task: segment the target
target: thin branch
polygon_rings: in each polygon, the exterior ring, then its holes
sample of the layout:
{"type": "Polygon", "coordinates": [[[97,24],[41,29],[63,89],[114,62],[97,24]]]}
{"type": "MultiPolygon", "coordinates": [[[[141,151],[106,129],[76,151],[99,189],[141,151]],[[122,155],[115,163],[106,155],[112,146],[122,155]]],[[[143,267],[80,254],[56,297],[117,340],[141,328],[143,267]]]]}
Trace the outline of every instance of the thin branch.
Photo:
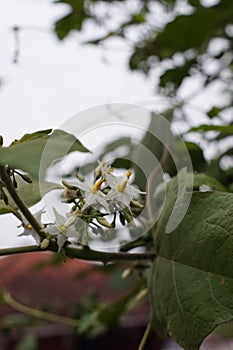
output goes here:
{"type": "MultiPolygon", "coordinates": [[[[106,263],[108,262],[123,261],[151,260],[153,260],[156,258],[156,254],[153,252],[136,253],[114,252],[107,252],[97,251],[87,248],[78,248],[68,245],[64,247],[66,257],[81,259],[84,260],[94,261],[98,261],[106,263]]],[[[57,245],[55,242],[51,242],[49,246],[46,250],[39,247],[35,245],[20,247],[6,248],[0,249],[0,256],[12,255],[25,253],[38,252],[46,251],[57,252],[57,245]]]]}
{"type": "Polygon", "coordinates": [[[142,338],[138,348],[137,350],[143,350],[145,348],[146,342],[148,338],[151,328],[151,324],[150,322],[148,323],[142,338]]]}
{"type": "Polygon", "coordinates": [[[23,246],[17,247],[1,248],[0,251],[0,256],[4,256],[20,254],[27,253],[36,252],[40,251],[39,247],[36,245],[32,245],[30,246],[23,246]]]}
{"type": "Polygon", "coordinates": [[[66,255],[69,257],[82,259],[86,260],[107,262],[122,261],[149,260],[153,260],[157,257],[156,256],[155,252],[134,253],[116,252],[108,252],[96,251],[88,248],[80,249],[79,249],[72,247],[67,246],[65,249],[66,255]]]}
{"type": "Polygon", "coordinates": [[[14,299],[12,297],[9,293],[3,293],[2,297],[3,297],[4,302],[17,311],[18,311],[27,315],[38,318],[48,321],[62,324],[67,325],[73,327],[78,327],[80,324],[80,320],[70,318],[51,313],[42,311],[22,304],[14,299]]]}

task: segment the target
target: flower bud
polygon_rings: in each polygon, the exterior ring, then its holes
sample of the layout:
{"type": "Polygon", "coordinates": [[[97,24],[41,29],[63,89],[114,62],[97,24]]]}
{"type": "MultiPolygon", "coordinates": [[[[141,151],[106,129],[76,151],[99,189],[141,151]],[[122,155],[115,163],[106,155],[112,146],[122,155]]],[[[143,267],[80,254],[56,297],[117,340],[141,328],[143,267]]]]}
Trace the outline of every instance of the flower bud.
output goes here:
{"type": "Polygon", "coordinates": [[[49,246],[50,242],[51,241],[47,238],[43,239],[43,240],[40,245],[41,250],[42,249],[45,249],[49,246]]]}
{"type": "Polygon", "coordinates": [[[139,301],[143,299],[148,293],[148,288],[145,288],[140,291],[139,292],[136,296],[137,297],[135,297],[137,301],[139,301]]]}
{"type": "Polygon", "coordinates": [[[128,278],[132,273],[132,269],[130,268],[128,268],[124,270],[121,275],[121,278],[124,279],[128,278]]]}
{"type": "Polygon", "coordinates": [[[135,200],[131,200],[130,205],[131,203],[132,207],[136,208],[141,209],[145,206],[139,202],[135,200]]]}
{"type": "Polygon", "coordinates": [[[78,188],[78,187],[68,183],[67,181],[63,180],[62,179],[62,183],[67,189],[72,190],[77,190],[78,188]]]}
{"type": "Polygon", "coordinates": [[[106,220],[105,218],[101,217],[96,217],[96,219],[101,225],[106,227],[109,228],[113,228],[113,225],[106,220]]]}
{"type": "Polygon", "coordinates": [[[27,175],[25,174],[23,174],[19,173],[21,174],[18,173],[23,180],[28,183],[32,183],[33,182],[31,178],[27,175]]]}
{"type": "Polygon", "coordinates": [[[77,171],[76,175],[77,179],[81,182],[84,182],[85,180],[84,176],[83,176],[79,173],[77,171]]]}

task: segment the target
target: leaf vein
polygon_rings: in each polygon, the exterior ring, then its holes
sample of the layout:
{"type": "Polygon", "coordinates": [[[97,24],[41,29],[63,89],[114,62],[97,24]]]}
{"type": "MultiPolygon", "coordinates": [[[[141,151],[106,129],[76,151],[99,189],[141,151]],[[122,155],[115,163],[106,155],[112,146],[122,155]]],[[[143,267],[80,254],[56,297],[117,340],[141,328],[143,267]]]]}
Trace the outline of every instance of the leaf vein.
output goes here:
{"type": "Polygon", "coordinates": [[[189,333],[189,329],[188,324],[186,319],[184,310],[183,308],[179,297],[177,285],[175,277],[175,265],[172,261],[172,273],[174,288],[177,301],[177,302],[182,313],[185,325],[189,333]]]}

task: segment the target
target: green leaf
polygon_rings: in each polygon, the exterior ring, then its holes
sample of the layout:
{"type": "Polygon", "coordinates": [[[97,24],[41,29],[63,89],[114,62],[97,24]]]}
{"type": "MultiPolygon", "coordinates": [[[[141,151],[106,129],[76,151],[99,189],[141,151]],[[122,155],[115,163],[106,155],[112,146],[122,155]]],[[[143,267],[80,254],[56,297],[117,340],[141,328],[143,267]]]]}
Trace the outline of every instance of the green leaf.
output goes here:
{"type": "Polygon", "coordinates": [[[26,135],[20,140],[15,142],[8,147],[0,147],[0,160],[1,164],[8,164],[11,168],[20,169],[28,173],[35,178],[39,178],[39,175],[44,176],[47,168],[53,161],[57,160],[74,151],[87,152],[88,150],[72,135],[62,130],[55,130],[50,134],[46,131],[34,133],[30,135],[26,135]],[[40,169],[41,166],[44,169],[40,169]],[[42,171],[40,175],[40,171],[42,171]]]}
{"type": "Polygon", "coordinates": [[[3,327],[5,329],[10,329],[14,328],[15,329],[20,329],[25,328],[25,327],[30,325],[31,322],[30,321],[28,316],[20,313],[13,313],[4,317],[1,321],[1,327],[3,327]]]}
{"type": "Polygon", "coordinates": [[[223,133],[221,134],[232,135],[233,133],[233,125],[213,125],[203,124],[196,127],[191,128],[189,131],[192,132],[200,132],[215,131],[223,133]]]}
{"type": "MultiPolygon", "coordinates": [[[[61,189],[64,187],[60,185],[59,184],[45,181],[40,181],[40,182],[36,179],[32,179],[32,183],[28,183],[23,180],[19,175],[15,175],[15,176],[18,186],[17,190],[19,195],[23,200],[27,207],[30,207],[34,205],[40,201],[45,194],[55,189],[61,189]]],[[[9,205],[7,205],[2,201],[4,200],[0,200],[0,215],[4,214],[11,213],[18,209],[7,190],[5,188],[5,191],[8,197],[9,201],[9,205]]]]}
{"type": "Polygon", "coordinates": [[[222,108],[214,106],[207,112],[207,116],[211,119],[218,116],[222,109],[222,108]]]}
{"type": "Polygon", "coordinates": [[[168,235],[164,232],[176,199],[177,189],[177,178],[170,183],[165,207],[157,225],[154,235],[155,250],[158,254],[151,270],[149,281],[149,290],[152,307],[151,317],[153,326],[159,335],[164,338],[168,334],[174,338],[184,349],[191,350],[198,349],[203,339],[218,325],[233,319],[233,271],[232,267],[233,261],[232,255],[233,247],[233,217],[232,213],[233,195],[225,192],[201,192],[193,193],[191,204],[185,217],[178,227],[168,235]]]}
{"type": "Polygon", "coordinates": [[[124,296],[113,302],[109,305],[110,304],[104,304],[99,306],[99,316],[98,316],[101,323],[106,325],[107,326],[111,327],[115,326],[126,309],[128,302],[132,299],[135,294],[135,290],[130,292],[124,296]]]}
{"type": "Polygon", "coordinates": [[[187,142],[186,140],[185,145],[187,148],[192,161],[193,170],[198,172],[202,172],[206,170],[206,161],[203,154],[203,150],[196,144],[192,142],[187,142]]]}
{"type": "Polygon", "coordinates": [[[14,211],[14,208],[10,208],[12,207],[6,205],[3,200],[0,200],[0,215],[11,213],[14,211]]]}
{"type": "Polygon", "coordinates": [[[83,1],[71,0],[59,0],[61,1],[56,1],[56,3],[62,3],[70,5],[71,9],[70,13],[57,21],[55,24],[55,26],[54,30],[60,40],[63,40],[72,30],[76,30],[80,31],[82,29],[83,21],[87,18],[89,17],[85,10],[83,1]]]}
{"type": "Polygon", "coordinates": [[[118,323],[121,317],[131,306],[130,304],[132,303],[136,304],[132,306],[132,307],[137,305],[141,300],[135,300],[136,295],[137,296],[140,289],[140,284],[135,287],[135,288],[116,300],[110,303],[105,303],[97,304],[93,310],[89,313],[85,313],[81,319],[81,323],[79,329],[78,328],[79,333],[83,333],[89,335],[95,335],[104,332],[108,328],[115,327],[118,323]]]}
{"type": "Polygon", "coordinates": [[[160,77],[160,86],[163,87],[170,83],[173,83],[175,88],[178,88],[181,84],[184,78],[189,76],[189,71],[190,69],[196,61],[197,60],[193,59],[188,61],[181,67],[176,67],[172,69],[166,70],[160,77]]]}
{"type": "MultiPolygon", "coordinates": [[[[155,113],[151,112],[151,118],[150,123],[140,143],[139,147],[135,147],[132,151],[129,159],[134,159],[136,165],[132,165],[135,171],[135,178],[134,182],[140,188],[144,190],[147,180],[143,171],[144,167],[141,168],[137,166],[144,157],[145,159],[144,148],[150,151],[154,155],[156,159],[160,160],[162,156],[164,148],[163,142],[159,140],[160,139],[154,135],[158,135],[158,130],[164,130],[161,134],[165,140],[171,140],[172,134],[170,130],[166,125],[165,120],[167,120],[170,122],[173,116],[172,110],[167,110],[163,115],[164,119],[155,113]]],[[[174,175],[174,171],[176,171],[172,158],[169,154],[166,161],[166,163],[164,166],[164,171],[174,175]]]]}
{"type": "Polygon", "coordinates": [[[27,141],[35,139],[40,138],[43,136],[49,135],[52,131],[52,129],[48,129],[39,131],[29,134],[25,134],[22,138],[18,140],[17,139],[10,145],[13,145],[27,141]]]}
{"type": "MultiPolygon", "coordinates": [[[[24,203],[29,207],[33,206],[34,205],[40,201],[45,194],[55,189],[61,189],[64,187],[56,183],[49,182],[43,181],[39,181],[36,179],[32,179],[32,183],[28,183],[23,180],[19,175],[16,175],[16,180],[18,184],[18,192],[19,196],[23,199],[24,203]]],[[[15,206],[14,202],[10,199],[10,195],[8,195],[10,201],[9,202],[12,207],[16,207],[15,206]]]]}
{"type": "Polygon", "coordinates": [[[172,22],[168,23],[163,31],[159,33],[155,41],[155,46],[156,52],[160,58],[171,57],[175,52],[180,51],[185,51],[192,47],[199,47],[203,42],[203,41],[208,39],[212,36],[214,27],[217,19],[218,19],[218,14],[216,10],[212,8],[198,8],[195,12],[189,15],[181,15],[176,17],[172,22]]]}
{"type": "Polygon", "coordinates": [[[194,188],[196,188],[203,185],[206,185],[215,190],[220,191],[226,192],[227,191],[226,189],[218,180],[211,176],[207,174],[203,174],[199,173],[194,175],[194,188]]]}
{"type": "Polygon", "coordinates": [[[39,345],[38,341],[34,335],[29,335],[31,334],[24,336],[17,345],[15,349],[16,350],[37,350],[39,349],[39,345]]]}

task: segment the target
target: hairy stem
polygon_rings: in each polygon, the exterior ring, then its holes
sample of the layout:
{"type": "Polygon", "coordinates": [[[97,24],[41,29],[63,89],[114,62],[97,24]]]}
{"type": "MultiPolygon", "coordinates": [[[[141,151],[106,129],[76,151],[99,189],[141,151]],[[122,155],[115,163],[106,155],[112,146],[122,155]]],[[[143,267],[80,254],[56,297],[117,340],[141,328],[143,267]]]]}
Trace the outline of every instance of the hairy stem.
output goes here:
{"type": "Polygon", "coordinates": [[[147,260],[154,260],[156,256],[157,255],[153,252],[136,253],[116,252],[107,252],[97,251],[90,249],[78,249],[74,247],[71,247],[67,246],[65,250],[68,257],[77,258],[87,260],[100,261],[104,262],[123,261],[147,260]]]}
{"type": "MultiPolygon", "coordinates": [[[[64,248],[66,256],[73,258],[81,259],[83,260],[98,261],[106,263],[108,262],[123,261],[151,260],[155,259],[157,255],[153,252],[137,253],[113,252],[106,252],[96,251],[91,249],[85,248],[78,248],[68,245],[64,248]]],[[[57,252],[57,246],[55,242],[51,242],[49,246],[46,250],[43,250],[39,247],[35,245],[21,247],[7,248],[0,249],[0,256],[12,255],[26,253],[47,251],[57,252]]]]}
{"type": "Polygon", "coordinates": [[[2,165],[0,165],[0,175],[1,179],[9,193],[15,203],[19,209],[34,229],[43,239],[44,235],[41,231],[42,231],[42,228],[39,222],[37,221],[18,194],[17,190],[15,189],[10,177],[7,172],[6,167],[2,165]]]}

